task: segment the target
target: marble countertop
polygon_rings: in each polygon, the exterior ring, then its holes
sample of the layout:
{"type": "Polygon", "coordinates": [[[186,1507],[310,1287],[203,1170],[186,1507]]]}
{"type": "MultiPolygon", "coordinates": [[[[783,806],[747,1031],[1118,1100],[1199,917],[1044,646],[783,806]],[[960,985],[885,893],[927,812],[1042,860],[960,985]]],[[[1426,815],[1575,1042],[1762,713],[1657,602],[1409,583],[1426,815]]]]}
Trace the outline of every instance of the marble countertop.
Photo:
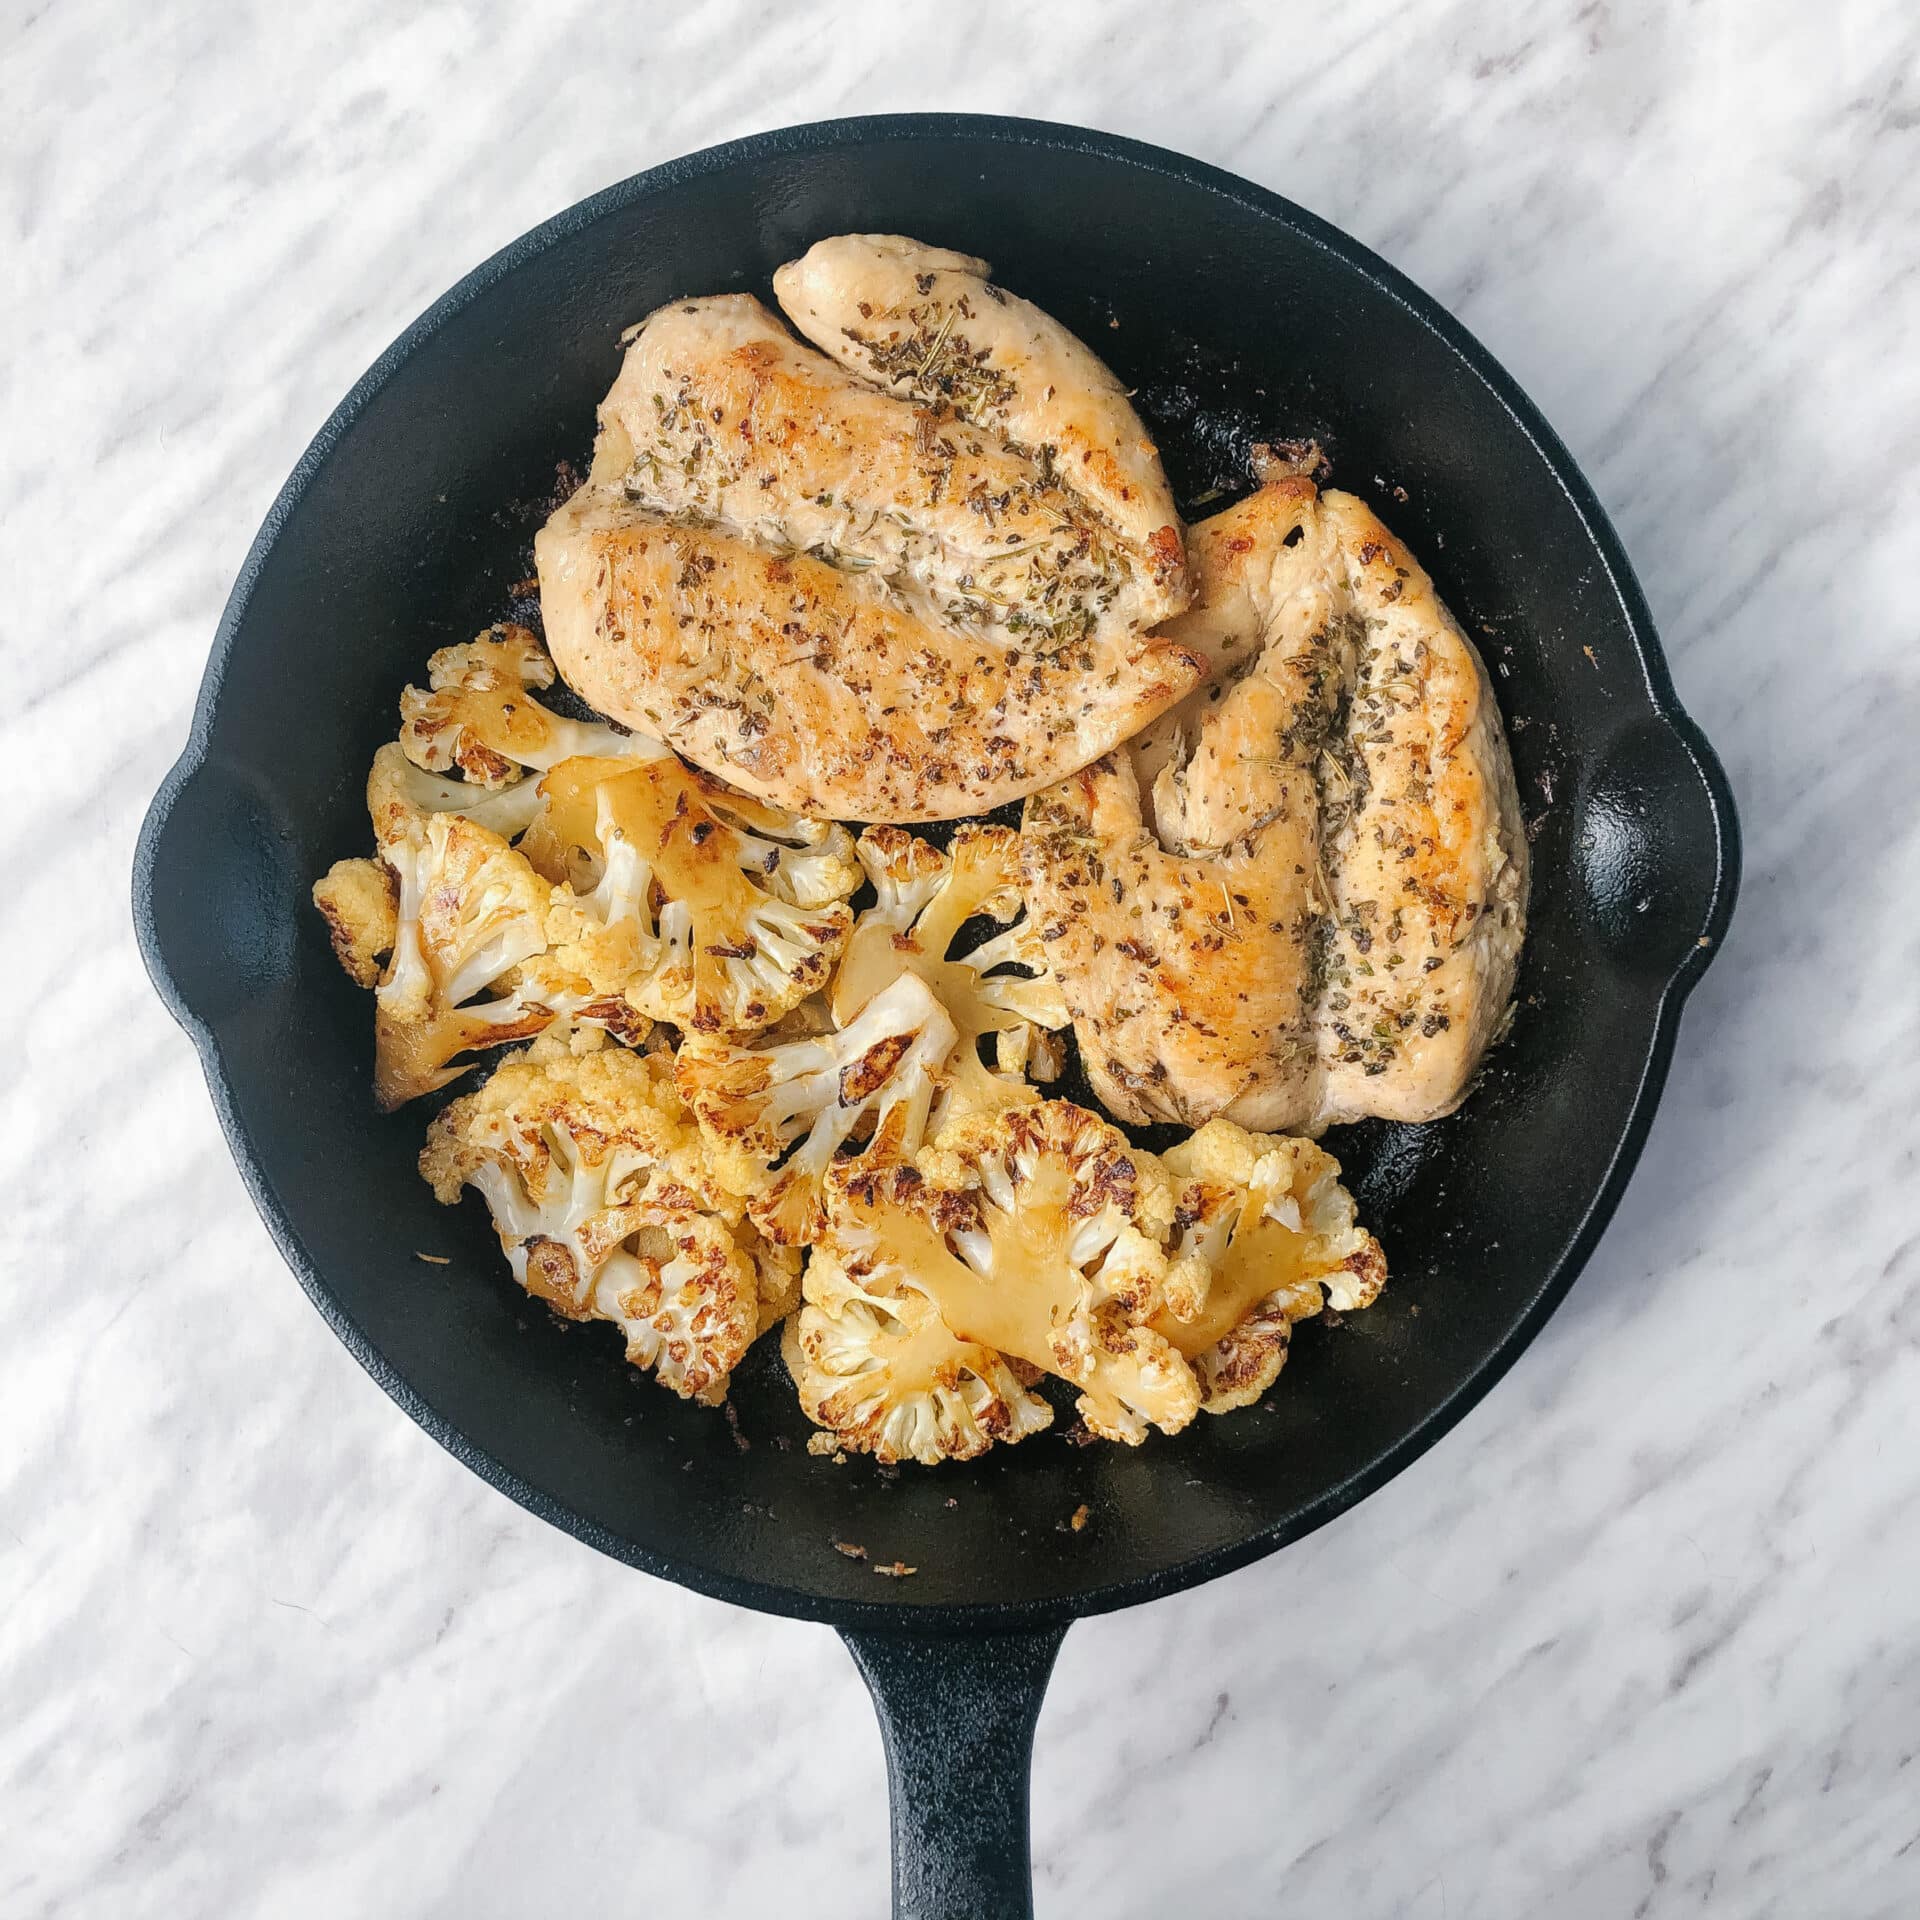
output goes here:
{"type": "Polygon", "coordinates": [[[1920,632],[1904,588],[1920,507],[1920,23],[1898,0],[1355,4],[1333,9],[823,5],[138,8],[61,2],[10,12],[1,75],[6,298],[0,508],[9,592],[0,749],[17,785],[0,916],[0,1164],[26,1215],[9,1257],[0,1356],[0,1914],[506,1917],[593,1910],[856,1917],[885,1911],[884,1769],[867,1699],[833,1634],[716,1605],[608,1562],[491,1492],[406,1421],[336,1343],[282,1268],[224,1152],[191,1050],[148,990],[128,929],[126,875],[141,810],[178,749],[222,599],[279,482],[337,399],[391,338],[464,270],[555,209],[641,167],[741,131],[855,111],[968,107],[1078,121],[1179,148],[1291,195],[1384,253],[1458,313],[1538,400],[1587,469],[1638,565],[1684,699],[1722,751],[1745,813],[1746,893],[1727,949],[1693,1001],[1642,1171],[1572,1298],[1487,1403],[1387,1489],[1294,1549],[1208,1587],[1072,1631],[1038,1732],[1034,1805],[1041,1914],[1455,1916],[1889,1915],[1920,1910],[1920,1122],[1920,632]]]}

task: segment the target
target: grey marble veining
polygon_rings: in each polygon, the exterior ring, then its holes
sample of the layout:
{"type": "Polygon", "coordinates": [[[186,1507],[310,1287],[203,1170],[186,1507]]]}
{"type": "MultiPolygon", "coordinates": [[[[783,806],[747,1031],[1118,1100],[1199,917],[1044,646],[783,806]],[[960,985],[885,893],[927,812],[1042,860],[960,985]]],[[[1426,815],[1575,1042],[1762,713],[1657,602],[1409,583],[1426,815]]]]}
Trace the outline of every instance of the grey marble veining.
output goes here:
{"type": "Polygon", "coordinates": [[[143,7],[55,2],[0,20],[6,702],[2,1167],[13,1202],[0,1355],[0,1915],[70,1916],[690,1914],[878,1915],[886,1905],[882,1760],[864,1694],[831,1634],[726,1609],[607,1563],[474,1482],[367,1382],[287,1279],[223,1152],[190,1050],[147,990],[126,924],[125,877],[141,809],[176,752],[224,593],[277,485],[337,398],[400,328],[473,263],[570,200],[661,158],[754,128],[854,111],[962,106],[1081,121],[1180,148],[1290,194],[1382,251],[1457,311],[1533,394],[1586,466],[1636,559],[1686,700],[1727,758],[1747,824],[1747,893],[1727,951],[1693,1002],[1645,1164],[1587,1277],[1503,1386],[1446,1441],[1362,1508],[1281,1556],[1183,1597],[1074,1628],[1038,1733],[1035,1821],[1042,1913],[1405,1916],[1872,1916],[1920,1911],[1920,1123],[1920,641],[1910,586],[1920,506],[1920,27],[1901,0],[1236,7],[867,5],[143,7]]]}

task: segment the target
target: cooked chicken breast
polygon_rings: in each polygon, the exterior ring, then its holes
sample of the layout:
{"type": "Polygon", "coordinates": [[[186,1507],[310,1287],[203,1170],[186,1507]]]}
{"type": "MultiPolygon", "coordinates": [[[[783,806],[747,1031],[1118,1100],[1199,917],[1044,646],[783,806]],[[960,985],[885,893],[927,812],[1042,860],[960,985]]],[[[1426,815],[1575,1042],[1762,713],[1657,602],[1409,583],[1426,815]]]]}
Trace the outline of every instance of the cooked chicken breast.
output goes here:
{"type": "MultiPolygon", "coordinates": [[[[638,327],[604,405],[591,478],[535,542],[548,641],[567,681],[619,722],[661,733],[688,758],[754,793],[799,810],[868,820],[925,821],[989,809],[1048,784],[1124,739],[1198,683],[1205,661],[1148,629],[1186,601],[1183,546],[1170,504],[1156,504],[1140,539],[1058,463],[1055,443],[1027,449],[992,425],[870,385],[793,337],[759,301],[738,295],[675,302],[638,327]]],[[[1129,440],[1082,464],[1103,474],[1140,459],[1145,436],[1123,399],[1108,423],[1129,440]]],[[[1091,448],[1100,420],[1074,423],[1091,448]]]]}
{"type": "MultiPolygon", "coordinates": [[[[988,262],[895,235],[845,235],[823,240],[774,275],[775,296],[800,332],[856,375],[993,431],[1018,448],[1038,451],[1136,547],[1178,556],[1180,524],[1156,448],[1117,377],[1078,339],[1038,307],[990,283],[988,262]]],[[[1157,619],[1174,614],[1185,601],[1171,599],[1157,619]]]]}
{"type": "Polygon", "coordinates": [[[1002,650],[966,632],[926,621],[899,604],[882,583],[800,552],[781,553],[714,527],[670,521],[591,483],[557,513],[535,540],[547,641],[559,670],[581,697],[630,726],[666,737],[690,760],[746,792],[812,815],[874,821],[923,821],[988,811],[1099,755],[1167,707],[1200,678],[1206,664],[1183,644],[1142,634],[1105,649],[1085,640],[1052,652],[1002,650]]]}
{"type": "Polygon", "coordinates": [[[1022,840],[1029,901],[1065,991],[1094,1090],[1123,1119],[1199,1124],[1220,1114],[1254,1129],[1308,1131],[1363,1116],[1429,1120],[1456,1106],[1510,999],[1524,925],[1527,848],[1497,707],[1480,661],[1415,561],[1356,497],[1282,479],[1189,533],[1197,605],[1162,632],[1210,655],[1210,681],[1129,745],[1029,801],[1022,840]]]}

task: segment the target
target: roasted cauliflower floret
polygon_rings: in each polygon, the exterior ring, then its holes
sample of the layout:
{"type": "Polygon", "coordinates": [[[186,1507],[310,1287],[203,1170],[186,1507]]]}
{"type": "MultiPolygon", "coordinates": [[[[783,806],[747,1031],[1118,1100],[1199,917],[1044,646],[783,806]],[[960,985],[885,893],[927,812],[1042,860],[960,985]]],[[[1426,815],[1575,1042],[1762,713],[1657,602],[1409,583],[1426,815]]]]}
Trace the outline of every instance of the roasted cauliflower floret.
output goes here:
{"type": "MultiPolygon", "coordinates": [[[[1068,1025],[1069,1013],[1033,923],[1025,917],[1020,882],[1020,837],[1012,829],[969,823],[958,829],[947,854],[893,826],[869,827],[855,849],[879,898],[859,919],[835,978],[831,998],[835,1019],[843,1025],[902,971],[914,971],[931,987],[954,1021],[959,1044],[934,1124],[944,1126],[968,1113],[991,1112],[1039,1098],[1021,1076],[1033,1053],[1032,1034],[1068,1025]],[[950,959],[949,950],[964,924],[976,915],[1010,925],[965,953],[950,959]],[[979,1043],[990,1034],[995,1040],[997,1073],[984,1066],[979,1043]]],[[[1043,1069],[1052,1056],[1042,1049],[1043,1069]]]]}
{"type": "Polygon", "coordinates": [[[513,1237],[568,1237],[552,1228],[552,1208],[562,1200],[585,1218],[612,1203],[602,1196],[640,1192],[661,1203],[691,1207],[734,1222],[742,1209],[709,1169],[691,1116],[673,1087],[671,1056],[610,1047],[584,1055],[523,1055],[502,1063],[483,1086],[449,1105],[434,1121],[420,1169],[442,1203],[453,1204],[463,1182],[487,1186],[511,1170],[518,1187],[502,1189],[495,1221],[513,1237]],[[518,1192],[540,1213],[510,1218],[502,1210],[518,1192]],[[497,1171],[470,1173],[484,1163],[497,1171]]]}
{"type": "Polygon", "coordinates": [[[543,1006],[556,1018],[549,1036],[563,1039],[571,1052],[591,1051],[598,1042],[596,1031],[631,1047],[639,1047],[654,1031],[654,1022],[620,995],[599,994],[585,978],[571,973],[549,952],[530,959],[500,984],[523,1004],[543,1006]]]}
{"type": "Polygon", "coordinates": [[[697,1118],[715,1164],[750,1199],[749,1214],[769,1239],[784,1245],[811,1245],[823,1230],[822,1181],[857,1128],[870,1123],[867,1157],[897,1158],[922,1146],[941,1071],[954,1053],[956,1028],[926,983],[916,974],[904,973],[873,997],[845,1030],[768,1046],[688,1038],[674,1068],[676,1085],[697,1118]],[[775,1172],[774,1162],[797,1140],[800,1145],[775,1172]]]}
{"type": "Polygon", "coordinates": [[[478,1091],[453,1102],[432,1122],[419,1170],[443,1204],[454,1204],[469,1184],[484,1196],[515,1277],[569,1318],[610,1320],[626,1334],[628,1357],[682,1396],[713,1404],[725,1396],[729,1374],[762,1328],[763,1277],[752,1246],[737,1240],[726,1219],[733,1203],[706,1169],[696,1131],[672,1087],[668,1059],[614,1048],[588,1054],[507,1061],[478,1091]]]}
{"type": "Polygon", "coordinates": [[[566,761],[543,779],[544,811],[523,844],[553,885],[546,930],[560,963],[589,980],[596,992],[621,992],[643,1013],[697,1033],[750,1032],[766,1026],[824,985],[852,925],[847,900],[860,879],[844,829],[748,802],[670,757],[624,768],[585,758],[566,761]]]}
{"type": "Polygon", "coordinates": [[[388,1109],[448,1083],[466,1069],[452,1064],[460,1054],[531,1037],[564,1011],[637,1038],[648,1023],[633,1009],[595,1002],[590,984],[551,969],[538,981],[525,974],[546,947],[547,887],[507,841],[526,827],[539,803],[536,783],[494,790],[415,769],[395,742],[376,752],[366,790],[379,857],[339,861],[313,888],[314,903],[327,921],[335,953],[352,979],[376,991],[376,1099],[388,1109]],[[469,1005],[488,986],[502,989],[501,997],[469,1005]]]}
{"type": "Polygon", "coordinates": [[[1063,1377],[1080,1387],[1079,1413],[1094,1433],[1137,1445],[1150,1424],[1178,1432],[1200,1408],[1200,1386],[1185,1359],[1151,1323],[1163,1306],[1164,1240],[1174,1217],[1173,1187],[1154,1156],[1135,1151],[1115,1128],[1070,1102],[1048,1101],[958,1120],[907,1166],[837,1168],[828,1177],[826,1253],[866,1291],[882,1299],[909,1293],[925,1296],[954,1336],[1063,1377]]]}
{"type": "Polygon", "coordinates": [[[632,1047],[646,1041],[653,1023],[621,998],[595,995],[587,984],[556,966],[548,955],[537,955],[500,978],[492,998],[436,1011],[424,1020],[391,1020],[376,1003],[376,1097],[388,1109],[449,1083],[476,1063],[458,1063],[458,1056],[530,1039],[553,1047],[558,1054],[593,1050],[609,1035],[632,1047]]]}
{"type": "Polygon", "coordinates": [[[1339,1182],[1339,1164],[1307,1139],[1253,1134],[1225,1120],[1213,1120],[1164,1156],[1164,1165],[1180,1181],[1173,1255],[1155,1328],[1188,1358],[1202,1386],[1206,1411],[1220,1413],[1255,1402],[1276,1379],[1286,1359],[1292,1323],[1320,1312],[1323,1296],[1342,1312],[1363,1308],[1375,1301],[1385,1281],[1385,1260],[1377,1240],[1356,1224],[1354,1202],[1339,1182]]]}
{"type": "Polygon", "coordinates": [[[446,1083],[465,1069],[448,1064],[460,1050],[526,1037],[553,1017],[529,1007],[468,1009],[467,1002],[545,949],[548,890],[526,861],[497,834],[451,812],[418,816],[405,834],[382,846],[382,857],[397,877],[396,923],[390,961],[376,989],[376,1098],[388,1110],[446,1083]]]}
{"type": "Polygon", "coordinates": [[[508,994],[467,1006],[442,1008],[415,1019],[391,1018],[376,1003],[374,1093],[380,1110],[391,1111],[457,1080],[478,1062],[460,1057],[535,1037],[554,1024],[554,1010],[508,994]]]}
{"type": "Polygon", "coordinates": [[[600,722],[584,722],[557,715],[533,698],[530,689],[551,687],[556,676],[553,663],[534,635],[523,627],[500,624],[463,645],[438,650],[429,659],[429,688],[406,687],[400,699],[402,749],[414,766],[440,773],[457,767],[474,783],[494,789],[519,780],[527,769],[546,770],[568,757],[646,758],[664,755],[669,750],[658,741],[600,722]]]}
{"type": "Polygon", "coordinates": [[[496,834],[452,813],[429,816],[418,835],[383,851],[399,882],[391,966],[376,992],[383,1012],[400,1019],[425,1019],[434,1009],[459,1006],[545,947],[546,888],[527,862],[496,834]]]}
{"type": "Polygon", "coordinates": [[[871,1453],[883,1462],[971,1460],[997,1441],[1015,1442],[1052,1424],[1053,1408],[1027,1390],[1034,1374],[992,1348],[953,1335],[926,1294],[907,1288],[882,1295],[868,1291],[823,1250],[809,1260],[801,1309],[787,1324],[781,1348],[807,1416],[850,1450],[871,1453]]]}
{"type": "Polygon", "coordinates": [[[393,949],[397,928],[397,886],[392,870],[379,859],[351,858],[338,861],[312,889],[313,902],[326,920],[334,952],[349,977],[364,988],[375,988],[383,969],[383,960],[393,949]]]}

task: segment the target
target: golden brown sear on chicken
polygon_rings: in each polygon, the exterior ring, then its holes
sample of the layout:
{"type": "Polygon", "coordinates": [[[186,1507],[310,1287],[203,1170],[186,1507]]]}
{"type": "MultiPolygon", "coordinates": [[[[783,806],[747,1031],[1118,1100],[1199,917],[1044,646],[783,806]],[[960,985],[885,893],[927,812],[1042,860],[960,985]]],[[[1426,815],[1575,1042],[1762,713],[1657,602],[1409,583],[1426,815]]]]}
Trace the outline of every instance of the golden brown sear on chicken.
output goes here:
{"type": "Polygon", "coordinates": [[[1510,1000],[1524,925],[1527,855],[1508,752],[1485,669],[1416,562],[1358,498],[1286,477],[1189,533],[1197,604],[1161,631],[1210,656],[1210,680],[1126,746],[1029,800],[1023,832],[1028,900],[1064,988],[1094,1091],[1122,1119],[1197,1124],[1221,1115],[1253,1129],[1310,1131],[1362,1116],[1430,1120],[1457,1105],[1510,1000]]]}

